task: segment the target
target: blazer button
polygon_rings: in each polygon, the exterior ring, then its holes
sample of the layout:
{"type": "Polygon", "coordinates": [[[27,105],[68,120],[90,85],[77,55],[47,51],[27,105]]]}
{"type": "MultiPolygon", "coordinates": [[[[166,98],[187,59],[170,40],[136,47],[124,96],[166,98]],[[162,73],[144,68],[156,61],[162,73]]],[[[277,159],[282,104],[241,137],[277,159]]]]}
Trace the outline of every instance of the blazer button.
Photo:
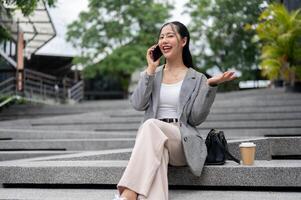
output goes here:
{"type": "Polygon", "coordinates": [[[184,141],[186,142],[187,141],[187,137],[184,137],[184,141]]]}

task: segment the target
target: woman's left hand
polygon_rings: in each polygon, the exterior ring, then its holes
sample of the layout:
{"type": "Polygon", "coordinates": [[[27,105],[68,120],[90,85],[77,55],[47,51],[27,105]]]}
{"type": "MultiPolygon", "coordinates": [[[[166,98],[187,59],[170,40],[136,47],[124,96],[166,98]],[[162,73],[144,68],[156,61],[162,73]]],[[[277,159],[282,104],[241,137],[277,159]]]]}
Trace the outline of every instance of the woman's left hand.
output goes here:
{"type": "Polygon", "coordinates": [[[222,74],[214,76],[208,79],[207,82],[210,85],[217,85],[222,83],[225,82],[233,80],[237,77],[235,75],[234,73],[236,72],[227,71],[222,74]]]}

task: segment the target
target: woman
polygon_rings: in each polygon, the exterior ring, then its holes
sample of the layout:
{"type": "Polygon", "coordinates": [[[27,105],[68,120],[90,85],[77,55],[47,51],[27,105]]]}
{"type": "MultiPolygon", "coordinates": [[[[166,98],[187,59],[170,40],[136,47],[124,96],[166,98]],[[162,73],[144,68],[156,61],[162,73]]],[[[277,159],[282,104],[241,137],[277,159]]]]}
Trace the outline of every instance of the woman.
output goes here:
{"type": "Polygon", "coordinates": [[[163,25],[160,31],[159,40],[158,44],[166,61],[165,65],[159,67],[159,60],[153,61],[153,51],[156,45],[148,49],[146,57],[148,65],[147,69],[142,73],[137,87],[131,97],[131,103],[136,110],[145,111],[144,122],[139,128],[134,148],[127,167],[120,181],[117,186],[121,196],[114,199],[131,200],[141,199],[154,200],[168,200],[168,185],[167,174],[168,164],[175,166],[184,166],[188,165],[193,174],[200,176],[207,154],[205,143],[197,131],[196,126],[202,123],[208,115],[216,93],[217,85],[235,79],[234,72],[226,72],[220,75],[207,79],[204,74],[198,72],[193,69],[192,59],[189,48],[189,43],[190,37],[187,29],[181,22],[171,22],[163,25]]]}

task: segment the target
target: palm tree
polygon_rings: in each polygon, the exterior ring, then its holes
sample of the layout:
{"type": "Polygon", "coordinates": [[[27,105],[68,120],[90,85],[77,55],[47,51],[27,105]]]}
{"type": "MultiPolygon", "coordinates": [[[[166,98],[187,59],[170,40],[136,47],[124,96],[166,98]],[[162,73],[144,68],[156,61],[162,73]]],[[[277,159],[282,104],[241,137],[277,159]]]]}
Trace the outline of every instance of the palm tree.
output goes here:
{"type": "Polygon", "coordinates": [[[271,4],[262,13],[259,18],[259,23],[256,29],[256,35],[260,41],[261,49],[261,61],[260,66],[264,76],[267,76],[271,80],[282,78],[285,81],[286,85],[294,86],[296,81],[301,81],[301,9],[291,12],[290,12],[281,4],[271,4]]]}

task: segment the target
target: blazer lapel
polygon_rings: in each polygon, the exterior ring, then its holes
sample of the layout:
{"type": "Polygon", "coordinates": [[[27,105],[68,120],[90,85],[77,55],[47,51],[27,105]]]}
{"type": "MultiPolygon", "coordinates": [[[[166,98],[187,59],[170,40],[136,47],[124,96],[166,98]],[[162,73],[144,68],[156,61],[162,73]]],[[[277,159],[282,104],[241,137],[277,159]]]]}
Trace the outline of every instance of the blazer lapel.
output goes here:
{"type": "Polygon", "coordinates": [[[161,81],[162,83],[163,73],[163,66],[162,66],[158,69],[158,73],[157,71],[154,82],[154,91],[152,95],[153,95],[153,109],[154,117],[156,117],[158,109],[160,97],[161,81]]]}
{"type": "Polygon", "coordinates": [[[196,78],[194,71],[192,68],[189,68],[185,77],[182,84],[180,92],[179,100],[178,111],[177,109],[178,118],[180,118],[182,114],[183,109],[190,97],[191,96],[194,89],[195,88],[196,78]]]}

